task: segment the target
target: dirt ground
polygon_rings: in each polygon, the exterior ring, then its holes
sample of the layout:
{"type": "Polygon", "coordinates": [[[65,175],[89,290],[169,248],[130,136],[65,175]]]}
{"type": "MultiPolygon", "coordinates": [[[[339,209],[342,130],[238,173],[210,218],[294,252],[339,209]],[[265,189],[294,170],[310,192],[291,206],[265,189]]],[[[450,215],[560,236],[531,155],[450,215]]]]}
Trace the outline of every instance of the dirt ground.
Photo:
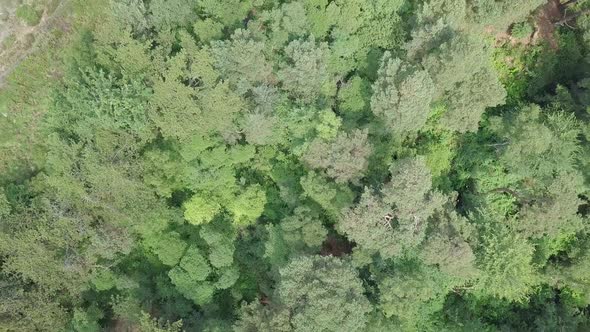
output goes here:
{"type": "Polygon", "coordinates": [[[23,0],[0,0],[0,88],[3,84],[4,80],[20,62],[36,49],[44,39],[44,35],[50,32],[59,20],[59,16],[63,13],[67,0],[43,0],[35,2],[42,13],[40,22],[35,26],[28,26],[19,20],[16,16],[15,12],[19,5],[23,3],[23,0]]]}
{"type": "Polygon", "coordinates": [[[536,30],[532,37],[532,42],[537,43],[541,40],[547,41],[552,48],[557,49],[558,44],[554,34],[556,28],[553,22],[557,22],[564,17],[563,9],[559,0],[551,0],[539,10],[535,18],[536,26],[536,30]]]}
{"type": "Polygon", "coordinates": [[[553,49],[558,49],[558,43],[555,34],[556,28],[556,23],[567,17],[568,13],[561,0],[548,0],[547,3],[538,9],[529,20],[534,26],[534,32],[529,36],[522,38],[516,38],[507,31],[496,34],[496,44],[501,45],[506,43],[527,45],[532,44],[537,44],[543,41],[547,42],[553,49]]]}

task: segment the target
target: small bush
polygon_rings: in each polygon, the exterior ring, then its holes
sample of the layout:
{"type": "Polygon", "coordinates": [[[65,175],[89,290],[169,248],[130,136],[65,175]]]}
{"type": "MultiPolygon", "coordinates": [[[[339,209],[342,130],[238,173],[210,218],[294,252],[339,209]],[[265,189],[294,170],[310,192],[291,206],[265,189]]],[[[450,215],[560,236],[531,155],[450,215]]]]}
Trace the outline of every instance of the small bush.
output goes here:
{"type": "Polygon", "coordinates": [[[16,16],[24,23],[29,26],[35,26],[40,23],[42,13],[34,8],[33,6],[26,4],[22,4],[16,11],[16,16]]]}
{"type": "Polygon", "coordinates": [[[521,39],[530,37],[534,31],[533,27],[530,23],[526,22],[520,22],[514,24],[511,30],[511,35],[515,38],[521,39]]]}

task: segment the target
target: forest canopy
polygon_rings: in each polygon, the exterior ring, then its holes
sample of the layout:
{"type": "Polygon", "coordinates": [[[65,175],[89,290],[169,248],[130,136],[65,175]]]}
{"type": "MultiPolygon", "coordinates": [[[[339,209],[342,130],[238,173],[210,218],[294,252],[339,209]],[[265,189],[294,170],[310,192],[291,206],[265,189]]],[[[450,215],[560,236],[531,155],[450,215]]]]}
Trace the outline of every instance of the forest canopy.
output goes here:
{"type": "Polygon", "coordinates": [[[306,332],[403,331],[589,331],[590,319],[590,0],[13,0],[0,17],[0,27],[13,25],[0,37],[0,115],[0,331],[306,332]]]}

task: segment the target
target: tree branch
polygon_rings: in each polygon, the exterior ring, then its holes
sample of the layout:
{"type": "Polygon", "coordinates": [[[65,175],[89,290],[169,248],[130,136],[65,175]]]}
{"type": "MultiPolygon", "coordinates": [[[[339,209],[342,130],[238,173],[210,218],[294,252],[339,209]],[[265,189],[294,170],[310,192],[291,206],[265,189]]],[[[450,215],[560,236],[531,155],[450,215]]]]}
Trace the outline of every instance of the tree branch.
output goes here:
{"type": "Polygon", "coordinates": [[[558,21],[553,23],[556,26],[561,26],[565,25],[570,21],[580,16],[589,12],[590,12],[590,8],[587,8],[564,18],[558,21]]]}
{"type": "Polygon", "coordinates": [[[533,201],[521,195],[521,194],[511,189],[502,187],[500,188],[493,189],[488,192],[489,193],[504,193],[509,194],[514,197],[519,201],[522,203],[529,203],[533,201]]]}
{"type": "Polygon", "coordinates": [[[566,3],[560,3],[561,6],[564,7],[577,2],[579,0],[570,0],[568,1],[564,2],[566,3]]]}

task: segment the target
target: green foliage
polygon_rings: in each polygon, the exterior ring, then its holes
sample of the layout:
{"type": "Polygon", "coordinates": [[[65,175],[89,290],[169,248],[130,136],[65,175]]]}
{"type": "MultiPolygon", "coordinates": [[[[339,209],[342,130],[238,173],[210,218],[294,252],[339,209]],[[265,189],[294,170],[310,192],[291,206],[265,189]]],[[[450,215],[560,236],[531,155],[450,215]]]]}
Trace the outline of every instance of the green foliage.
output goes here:
{"type": "Polygon", "coordinates": [[[355,181],[362,177],[368,166],[368,158],[373,150],[368,142],[368,132],[358,130],[350,134],[341,133],[331,142],[318,138],[312,141],[303,157],[303,161],[313,169],[325,169],[327,176],[335,179],[336,183],[342,183],[348,181],[355,181]]]}
{"type": "Polygon", "coordinates": [[[10,16],[0,24],[12,46],[0,54],[0,326],[0,331],[248,331],[589,331],[589,233],[590,116],[590,25],[586,1],[562,3],[562,11],[576,18],[547,28],[550,10],[530,15],[544,1],[466,0],[218,0],[15,1],[0,5],[10,16]],[[498,33],[509,31],[513,38],[498,38],[498,33]],[[20,50],[34,39],[36,48],[20,50]]]}
{"type": "Polygon", "coordinates": [[[193,28],[197,36],[202,42],[206,42],[220,39],[223,35],[223,24],[214,20],[210,18],[205,18],[194,23],[193,28]]]}
{"type": "Polygon", "coordinates": [[[203,198],[199,196],[193,196],[190,201],[186,202],[184,206],[185,207],[185,211],[184,215],[186,220],[193,224],[197,225],[210,222],[220,210],[221,206],[217,203],[208,199],[203,198]]]}
{"type": "Polygon", "coordinates": [[[520,21],[541,5],[543,4],[543,0],[529,0],[521,1],[517,4],[504,0],[491,2],[486,0],[476,0],[470,3],[470,10],[472,13],[472,19],[475,23],[492,26],[497,29],[505,29],[510,23],[520,21]]]}
{"type": "Polygon", "coordinates": [[[250,144],[255,145],[270,145],[278,142],[282,138],[278,135],[282,134],[278,123],[278,119],[273,116],[268,116],[261,113],[253,113],[245,116],[243,127],[243,130],[246,141],[250,144]]]}
{"type": "Polygon", "coordinates": [[[290,248],[296,248],[302,244],[310,248],[319,247],[327,236],[327,231],[321,222],[320,217],[317,212],[305,207],[299,207],[295,209],[293,216],[284,219],[281,224],[282,232],[286,241],[290,248]]]}
{"type": "Polygon", "coordinates": [[[319,123],[316,128],[317,133],[319,138],[329,140],[336,138],[339,129],[341,125],[341,119],[335,115],[333,111],[327,110],[320,112],[319,119],[319,123]]]}
{"type": "Polygon", "coordinates": [[[233,241],[233,232],[227,227],[222,227],[218,224],[210,224],[200,229],[199,236],[207,243],[209,254],[208,253],[209,263],[216,268],[230,267],[233,262],[233,257],[235,248],[233,241]]]}
{"type": "Polygon", "coordinates": [[[584,222],[578,213],[579,209],[584,203],[580,198],[580,194],[585,190],[583,179],[579,173],[564,173],[558,175],[546,189],[551,193],[546,203],[534,205],[523,209],[519,225],[521,232],[532,237],[541,237],[546,236],[550,238],[554,238],[562,234],[574,234],[585,229],[584,222]]]}
{"type": "Polygon", "coordinates": [[[588,291],[589,286],[588,281],[588,262],[589,258],[588,243],[588,239],[576,239],[582,242],[582,245],[578,247],[568,254],[568,261],[558,265],[549,268],[548,275],[551,281],[552,285],[568,294],[569,300],[579,307],[586,306],[590,303],[590,297],[588,291]]]}
{"type": "Polygon", "coordinates": [[[392,166],[391,171],[392,181],[383,186],[379,194],[366,187],[358,204],[344,212],[343,217],[338,224],[339,230],[356,242],[362,250],[366,250],[371,254],[377,252],[384,258],[390,258],[402,255],[405,250],[412,249],[420,245],[424,239],[429,220],[436,211],[441,209],[446,200],[444,196],[431,188],[431,178],[423,158],[402,160],[392,166]]]}
{"type": "Polygon", "coordinates": [[[434,96],[435,86],[429,74],[425,71],[404,63],[399,59],[393,59],[390,53],[386,52],[383,57],[381,66],[378,72],[378,78],[374,84],[373,89],[374,92],[371,101],[371,109],[375,115],[381,117],[396,135],[401,135],[409,132],[418,131],[425,124],[428,117],[431,102],[434,96]]]}
{"type": "Polygon", "coordinates": [[[292,261],[281,270],[279,285],[273,297],[270,308],[252,305],[245,307],[236,327],[236,331],[245,331],[258,330],[263,327],[271,327],[277,331],[308,331],[312,329],[318,329],[324,331],[338,331],[342,329],[349,331],[361,331],[367,322],[366,314],[371,310],[368,300],[364,297],[362,284],[358,278],[357,272],[347,264],[334,257],[309,256],[296,259],[292,261]]]}
{"type": "Polygon", "coordinates": [[[435,221],[436,226],[431,229],[423,245],[420,249],[419,256],[425,264],[438,267],[441,273],[453,278],[457,282],[467,282],[474,279],[479,276],[480,272],[476,263],[476,257],[471,243],[475,233],[474,227],[468,223],[468,220],[452,210],[438,215],[435,221]]]}
{"type": "Polygon", "coordinates": [[[478,281],[476,287],[479,293],[484,294],[488,294],[500,298],[518,302],[524,301],[526,297],[539,282],[539,276],[535,267],[532,261],[533,257],[534,247],[520,235],[512,231],[505,225],[495,225],[495,229],[486,231],[483,236],[479,265],[483,271],[482,276],[478,281]]]}
{"type": "Polygon", "coordinates": [[[7,198],[3,188],[0,188],[0,218],[4,218],[8,216],[10,214],[11,210],[10,203],[7,198]]]}
{"type": "Polygon", "coordinates": [[[220,76],[236,86],[237,90],[241,92],[245,92],[258,84],[266,82],[271,74],[272,70],[272,65],[267,59],[265,54],[265,46],[262,41],[256,40],[249,31],[243,30],[236,30],[230,40],[213,42],[211,51],[214,59],[215,68],[219,69],[220,76]]]}
{"type": "Polygon", "coordinates": [[[176,266],[167,273],[171,281],[176,287],[180,293],[197,304],[202,305],[211,301],[215,288],[210,283],[205,280],[211,272],[209,264],[196,247],[190,247],[185,253],[181,260],[179,265],[176,266]]]}
{"type": "MultiPolygon", "coordinates": [[[[496,49],[494,55],[494,66],[505,89],[507,94],[507,104],[511,105],[521,101],[526,95],[528,87],[527,72],[526,68],[528,60],[523,58],[522,50],[510,47],[502,47],[496,49]]],[[[530,51],[523,53],[530,57],[530,51]]]]}
{"type": "Polygon", "coordinates": [[[450,185],[448,176],[452,169],[452,164],[453,160],[457,154],[457,145],[458,145],[456,136],[448,132],[444,132],[433,137],[429,137],[428,143],[425,147],[425,153],[426,163],[432,175],[433,186],[442,190],[447,189],[450,185]]]}
{"type": "Polygon", "coordinates": [[[226,26],[231,26],[246,18],[247,14],[256,3],[260,3],[260,1],[252,0],[231,0],[222,3],[212,0],[202,0],[198,1],[198,5],[204,16],[213,17],[217,19],[226,26]]]}
{"type": "Polygon", "coordinates": [[[180,320],[172,323],[168,322],[164,323],[159,322],[157,319],[151,318],[149,314],[143,312],[139,322],[139,327],[141,331],[150,332],[177,332],[182,331],[182,321],[180,320]]]}
{"type": "Polygon", "coordinates": [[[516,141],[508,145],[502,156],[504,163],[509,167],[511,171],[523,177],[533,177],[539,181],[543,181],[551,177],[557,172],[564,172],[571,171],[574,166],[574,161],[579,150],[578,141],[579,127],[575,118],[570,114],[563,112],[557,112],[552,114],[542,115],[540,107],[533,105],[524,108],[513,117],[507,116],[502,128],[498,127],[499,134],[505,139],[508,135],[516,141]]]}
{"type": "Polygon", "coordinates": [[[95,275],[91,281],[93,285],[97,290],[102,291],[110,289],[114,287],[116,283],[115,276],[110,270],[99,270],[95,275]]]}
{"type": "Polygon", "coordinates": [[[340,107],[342,111],[353,114],[364,111],[368,108],[369,98],[371,94],[370,87],[367,81],[358,76],[356,76],[344,84],[344,86],[340,89],[338,97],[340,103],[340,107]]]}
{"type": "Polygon", "coordinates": [[[293,215],[284,218],[278,226],[270,225],[267,226],[269,237],[265,245],[265,257],[270,260],[272,266],[281,266],[285,264],[289,258],[298,255],[317,252],[320,247],[328,235],[328,231],[322,223],[318,212],[306,206],[296,207],[293,215]]]}
{"type": "Polygon", "coordinates": [[[326,60],[329,51],[327,45],[323,43],[316,44],[316,40],[310,39],[308,40],[295,40],[285,47],[286,62],[277,73],[278,78],[282,84],[283,89],[287,91],[296,99],[304,103],[312,103],[319,97],[325,84],[329,83],[329,78],[326,66],[326,60]]]}
{"type": "Polygon", "coordinates": [[[91,332],[100,331],[100,326],[98,322],[99,319],[103,317],[99,310],[97,313],[97,308],[89,308],[96,310],[83,311],[78,309],[74,311],[73,316],[72,323],[72,327],[75,331],[86,332],[91,332]]]}
{"type": "Polygon", "coordinates": [[[146,237],[145,242],[146,246],[153,250],[163,264],[170,266],[176,265],[184,254],[187,244],[181,239],[179,234],[175,232],[168,232],[170,233],[154,234],[150,234],[146,237]]]}
{"type": "Polygon", "coordinates": [[[450,287],[449,282],[443,275],[434,268],[408,266],[408,263],[403,262],[397,265],[392,274],[382,278],[378,281],[378,285],[380,293],[379,305],[386,317],[394,317],[399,320],[404,329],[409,330],[419,330],[421,326],[428,325],[430,318],[429,316],[442,309],[444,302],[444,298],[450,287]]]}
{"type": "Polygon", "coordinates": [[[438,50],[424,56],[422,63],[437,87],[437,95],[447,107],[447,111],[441,119],[441,123],[450,129],[461,132],[476,131],[482,115],[486,108],[503,104],[506,93],[496,75],[491,69],[490,53],[489,48],[478,39],[470,36],[463,36],[459,35],[449,40],[444,42],[439,46],[438,50]]]}
{"type": "Polygon", "coordinates": [[[196,16],[194,1],[184,0],[153,0],[149,5],[151,15],[150,18],[157,30],[163,30],[175,28],[179,26],[185,26],[191,22],[196,16]]]}
{"type": "Polygon", "coordinates": [[[237,332],[246,332],[263,330],[283,332],[287,332],[292,330],[289,319],[289,314],[287,310],[273,310],[256,302],[248,304],[249,305],[244,304],[241,309],[240,319],[236,323],[233,330],[237,332]]]}
{"type": "Polygon", "coordinates": [[[327,257],[312,257],[294,260],[281,271],[280,284],[278,295],[283,303],[295,313],[289,320],[296,330],[307,330],[314,328],[331,331],[342,329],[353,331],[362,329],[366,322],[365,315],[370,311],[369,304],[363,294],[363,289],[355,271],[338,259],[327,257]],[[306,305],[301,305],[302,298],[310,302],[306,305]]]}
{"type": "Polygon", "coordinates": [[[304,191],[302,197],[311,199],[319,204],[327,213],[329,217],[337,219],[340,214],[340,211],[351,203],[354,197],[353,192],[346,186],[328,182],[325,178],[314,172],[312,172],[301,178],[300,184],[304,191]]]}
{"type": "Polygon", "coordinates": [[[511,28],[511,35],[515,38],[527,38],[531,36],[534,31],[533,27],[530,23],[526,22],[519,22],[514,24],[511,28]]]}
{"type": "Polygon", "coordinates": [[[260,217],[264,209],[266,202],[266,196],[264,191],[258,185],[254,185],[247,188],[230,202],[228,206],[229,211],[234,215],[234,224],[241,226],[246,226],[255,222],[258,217],[260,217]]]}

